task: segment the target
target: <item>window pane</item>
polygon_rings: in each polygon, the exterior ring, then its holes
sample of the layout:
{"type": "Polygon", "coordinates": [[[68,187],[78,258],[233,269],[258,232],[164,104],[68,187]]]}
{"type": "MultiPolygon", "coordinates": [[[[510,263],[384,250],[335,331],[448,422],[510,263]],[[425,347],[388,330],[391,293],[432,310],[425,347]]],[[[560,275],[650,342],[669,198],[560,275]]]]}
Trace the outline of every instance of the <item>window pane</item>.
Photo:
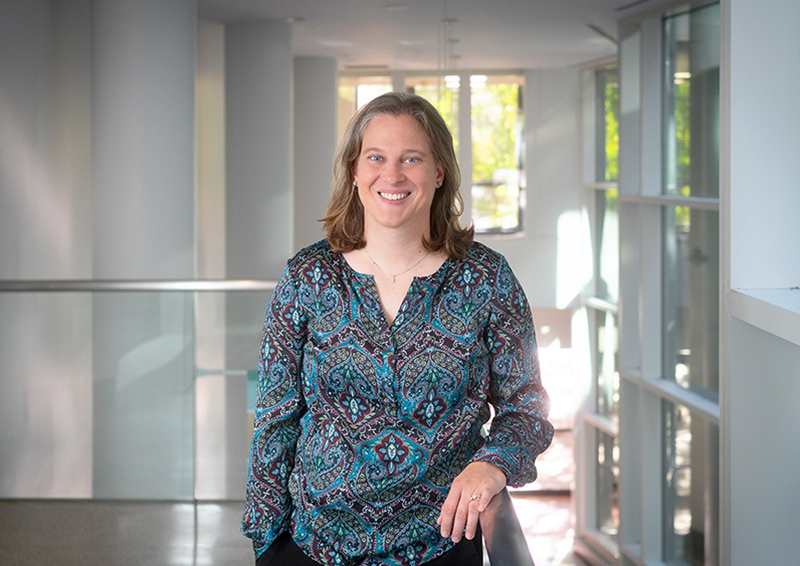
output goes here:
{"type": "Polygon", "coordinates": [[[0,498],[49,498],[191,500],[195,493],[195,395],[195,293],[184,292],[16,292],[0,293],[0,316],[7,328],[0,342],[0,480],[0,498]]]}
{"type": "Polygon", "coordinates": [[[597,430],[597,527],[600,532],[612,539],[616,537],[619,527],[618,482],[619,471],[618,466],[618,446],[617,439],[597,430]]]}
{"type": "Polygon", "coordinates": [[[719,221],[717,212],[694,210],[687,207],[665,207],[663,298],[664,376],[687,388],[692,389],[714,400],[718,399],[719,285],[719,221]]]}
{"type": "Polygon", "coordinates": [[[719,195],[719,78],[720,52],[720,12],[718,3],[664,19],[665,54],[665,128],[665,193],[673,195],[715,197],[719,195]]]}
{"type": "Polygon", "coordinates": [[[710,566],[717,564],[718,527],[718,514],[719,434],[718,427],[705,421],[694,415],[685,407],[664,401],[663,410],[665,441],[664,480],[664,561],[673,565],[710,566]]]}
{"type": "Polygon", "coordinates": [[[617,422],[618,416],[619,384],[619,376],[616,366],[616,359],[618,336],[615,316],[608,312],[596,311],[596,317],[598,321],[597,332],[597,343],[595,369],[595,374],[597,378],[597,411],[599,415],[609,418],[617,422]]]}
{"type": "Polygon", "coordinates": [[[441,114],[448,126],[453,137],[454,149],[458,154],[458,99],[460,84],[460,79],[458,75],[445,77],[441,85],[437,76],[421,76],[409,77],[405,79],[405,86],[406,92],[416,94],[425,98],[433,104],[441,114]]]}
{"type": "Polygon", "coordinates": [[[617,304],[619,293],[619,240],[618,189],[610,189],[605,191],[596,191],[595,201],[594,224],[592,230],[594,277],[594,297],[617,304]]]}
{"type": "Polygon", "coordinates": [[[476,232],[494,232],[509,233],[517,231],[521,226],[520,189],[517,184],[474,183],[472,189],[473,221],[476,232]]]}
{"type": "Polygon", "coordinates": [[[380,95],[392,91],[392,82],[390,76],[365,76],[349,77],[345,76],[339,78],[338,92],[339,98],[339,106],[338,110],[339,120],[338,129],[341,138],[350,120],[361,106],[380,95]]]}
{"type": "Polygon", "coordinates": [[[618,178],[619,130],[619,82],[616,68],[597,70],[596,80],[597,96],[597,135],[596,144],[598,157],[596,161],[597,167],[596,180],[600,182],[616,182],[618,178]]]}
{"type": "Polygon", "coordinates": [[[472,176],[472,214],[476,232],[491,232],[508,233],[521,230],[522,211],[524,206],[523,143],[522,77],[473,75],[470,80],[471,88],[471,122],[473,167],[472,176]]]}

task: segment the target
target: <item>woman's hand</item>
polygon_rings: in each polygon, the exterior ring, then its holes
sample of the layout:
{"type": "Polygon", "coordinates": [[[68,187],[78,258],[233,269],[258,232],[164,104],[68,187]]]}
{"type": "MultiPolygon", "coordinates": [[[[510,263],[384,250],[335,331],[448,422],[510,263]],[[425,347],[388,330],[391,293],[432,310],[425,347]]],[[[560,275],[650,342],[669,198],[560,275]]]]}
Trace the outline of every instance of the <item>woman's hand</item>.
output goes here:
{"type": "Polygon", "coordinates": [[[486,462],[472,462],[454,480],[437,521],[440,526],[442,537],[451,537],[454,543],[459,542],[463,532],[469,540],[475,537],[479,516],[487,507],[495,495],[501,492],[506,485],[507,480],[503,471],[499,468],[486,462]]]}

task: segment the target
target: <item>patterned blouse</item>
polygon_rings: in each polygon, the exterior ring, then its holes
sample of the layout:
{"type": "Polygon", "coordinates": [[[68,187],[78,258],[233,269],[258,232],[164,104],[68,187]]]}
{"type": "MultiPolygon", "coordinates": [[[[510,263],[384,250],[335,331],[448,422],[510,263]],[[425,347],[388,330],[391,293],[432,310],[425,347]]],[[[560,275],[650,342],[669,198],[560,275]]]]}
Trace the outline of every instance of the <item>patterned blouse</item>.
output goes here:
{"type": "Polygon", "coordinates": [[[509,485],[519,486],[536,479],[535,458],[551,444],[553,429],[547,419],[549,401],[540,379],[532,315],[522,289],[503,256],[476,242],[463,260],[448,259],[435,274],[414,279],[393,323],[387,324],[372,275],[356,273],[324,240],[298,253],[290,262],[272,296],[267,312],[261,348],[254,432],[242,533],[251,538],[258,556],[287,528],[304,553],[323,565],[420,565],[452,549],[453,541],[441,537],[436,521],[453,479],[472,461],[490,462],[505,471],[509,485]],[[490,404],[495,410],[488,436],[483,425],[490,419],[490,404]]]}

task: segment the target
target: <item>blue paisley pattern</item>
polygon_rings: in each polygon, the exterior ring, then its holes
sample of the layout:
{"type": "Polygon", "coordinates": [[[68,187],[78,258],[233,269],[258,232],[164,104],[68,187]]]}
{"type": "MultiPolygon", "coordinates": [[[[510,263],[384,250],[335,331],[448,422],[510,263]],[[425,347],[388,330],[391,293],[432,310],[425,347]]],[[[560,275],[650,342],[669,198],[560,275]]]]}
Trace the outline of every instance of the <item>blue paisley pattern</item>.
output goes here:
{"type": "Polygon", "coordinates": [[[392,325],[387,324],[372,277],[354,272],[342,257],[322,241],[298,253],[289,263],[268,306],[260,354],[257,407],[242,533],[252,539],[259,555],[287,528],[305,553],[323,565],[410,566],[425,563],[451,549],[454,543],[441,537],[436,520],[453,479],[472,461],[487,461],[502,469],[513,487],[536,479],[535,458],[552,442],[553,428],[547,420],[549,400],[541,384],[531,311],[520,285],[503,256],[476,242],[463,260],[448,259],[434,275],[415,278],[392,325]],[[490,417],[490,404],[495,410],[488,436],[482,432],[490,417]]]}

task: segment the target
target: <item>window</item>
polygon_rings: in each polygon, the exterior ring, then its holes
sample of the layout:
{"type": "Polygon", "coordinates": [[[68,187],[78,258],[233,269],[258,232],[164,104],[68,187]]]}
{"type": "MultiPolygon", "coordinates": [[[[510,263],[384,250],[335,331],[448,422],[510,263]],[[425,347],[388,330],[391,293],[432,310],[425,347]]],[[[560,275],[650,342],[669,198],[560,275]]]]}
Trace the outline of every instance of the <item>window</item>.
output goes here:
{"type": "Polygon", "coordinates": [[[462,194],[471,204],[472,222],[477,233],[492,234],[513,234],[521,231],[525,202],[524,133],[524,116],[522,108],[523,76],[514,74],[470,75],[469,100],[462,100],[461,75],[449,75],[442,78],[436,75],[407,74],[399,85],[388,76],[365,77],[359,76],[341,76],[339,82],[339,118],[340,136],[344,131],[348,122],[359,107],[374,97],[397,88],[425,97],[439,110],[453,135],[454,147],[462,165],[472,163],[472,172],[462,170],[462,194]],[[470,107],[470,132],[461,132],[459,120],[459,108],[465,104],[470,107]],[[466,146],[462,140],[468,136],[471,141],[471,153],[467,156],[462,155],[466,146]]]}
{"type": "Polygon", "coordinates": [[[524,209],[525,180],[523,164],[524,160],[522,94],[522,76],[500,76],[472,75],[470,79],[471,102],[472,150],[472,219],[477,233],[514,233],[522,230],[522,213],[524,209]]]}
{"type": "Polygon", "coordinates": [[[664,377],[713,400],[718,400],[718,353],[719,333],[718,329],[719,273],[719,215],[717,211],[700,210],[685,206],[671,206],[663,208],[663,321],[663,371],[664,377]]]}
{"type": "MultiPolygon", "coordinates": [[[[719,562],[719,447],[719,301],[720,237],[719,130],[720,6],[706,3],[684,5],[667,13],[643,15],[641,20],[626,22],[620,29],[620,118],[619,190],[615,207],[620,234],[618,336],[618,372],[620,381],[616,406],[618,425],[615,448],[608,438],[599,439],[618,455],[611,462],[620,469],[618,542],[622,564],[662,563],[677,566],[716,566],[719,562]]],[[[598,486],[595,506],[600,511],[609,496],[598,486]]],[[[598,413],[605,408],[605,398],[599,398],[598,413]]],[[[602,463],[598,457],[598,479],[603,477],[602,463]]],[[[599,524],[611,513],[598,513],[599,524]]],[[[601,247],[595,243],[594,254],[599,255],[601,247]]]]}
{"type": "Polygon", "coordinates": [[[378,75],[379,76],[340,76],[338,88],[338,130],[340,139],[344,133],[350,120],[359,108],[377,96],[393,90],[391,77],[378,75]]]}
{"type": "Polygon", "coordinates": [[[584,501],[583,524],[578,526],[579,538],[613,562],[619,554],[617,541],[620,527],[619,468],[620,446],[618,437],[620,402],[620,375],[617,368],[619,335],[618,330],[619,264],[619,192],[617,186],[619,163],[619,85],[617,68],[612,66],[584,71],[584,136],[589,141],[584,159],[585,212],[588,222],[587,264],[591,266],[584,298],[592,373],[590,393],[585,405],[585,414],[580,426],[587,443],[576,461],[581,471],[580,500],[584,501]]]}
{"type": "Polygon", "coordinates": [[[665,176],[663,190],[665,194],[674,195],[717,198],[719,194],[719,120],[720,12],[718,3],[663,18],[664,51],[664,148],[663,155],[665,176]]]}
{"type": "Polygon", "coordinates": [[[618,209],[619,192],[617,186],[619,163],[619,83],[616,67],[598,70],[593,73],[595,116],[594,139],[594,176],[586,186],[594,193],[594,206],[592,218],[593,230],[591,240],[593,245],[592,258],[594,287],[592,293],[594,297],[616,304],[618,299],[619,256],[618,209]]]}
{"type": "MultiPolygon", "coordinates": [[[[663,26],[664,48],[664,170],[663,193],[676,196],[717,198],[719,194],[719,24],[719,5],[715,4],[664,18],[663,26]]],[[[715,206],[713,210],[700,209],[691,199],[685,205],[663,207],[663,257],[664,377],[714,399],[718,396],[719,213],[715,206]]]]}
{"type": "MultiPolygon", "coordinates": [[[[686,198],[686,204],[662,207],[662,264],[663,278],[662,301],[662,351],[663,377],[717,404],[719,389],[719,209],[719,120],[720,12],[718,3],[668,16],[663,19],[664,57],[664,142],[663,146],[664,174],[662,192],[667,195],[686,198]]],[[[706,422],[693,413],[692,408],[664,400],[663,404],[664,514],[664,559],[668,564],[698,566],[716,561],[718,533],[718,474],[719,433],[717,424],[706,422]]]]}
{"type": "Polygon", "coordinates": [[[459,125],[458,120],[459,104],[459,82],[457,74],[454,78],[447,76],[441,84],[437,76],[422,75],[406,77],[405,82],[405,91],[419,95],[430,101],[438,110],[447,124],[453,137],[454,146],[457,156],[459,148],[459,125]]]}
{"type": "Polygon", "coordinates": [[[618,480],[619,475],[618,462],[618,445],[617,438],[597,430],[597,470],[596,479],[597,483],[596,490],[596,525],[599,532],[610,540],[614,540],[618,532],[619,521],[618,480]]]}
{"type": "Polygon", "coordinates": [[[664,559],[668,564],[702,566],[710,562],[709,558],[716,553],[718,502],[717,477],[719,473],[719,428],[692,414],[687,407],[663,401],[664,456],[663,485],[664,517],[664,559]]]}
{"type": "Polygon", "coordinates": [[[596,71],[595,76],[596,86],[597,122],[596,133],[597,141],[595,146],[597,154],[595,180],[601,182],[614,182],[618,181],[619,167],[619,85],[617,67],[610,67],[596,71]]]}

